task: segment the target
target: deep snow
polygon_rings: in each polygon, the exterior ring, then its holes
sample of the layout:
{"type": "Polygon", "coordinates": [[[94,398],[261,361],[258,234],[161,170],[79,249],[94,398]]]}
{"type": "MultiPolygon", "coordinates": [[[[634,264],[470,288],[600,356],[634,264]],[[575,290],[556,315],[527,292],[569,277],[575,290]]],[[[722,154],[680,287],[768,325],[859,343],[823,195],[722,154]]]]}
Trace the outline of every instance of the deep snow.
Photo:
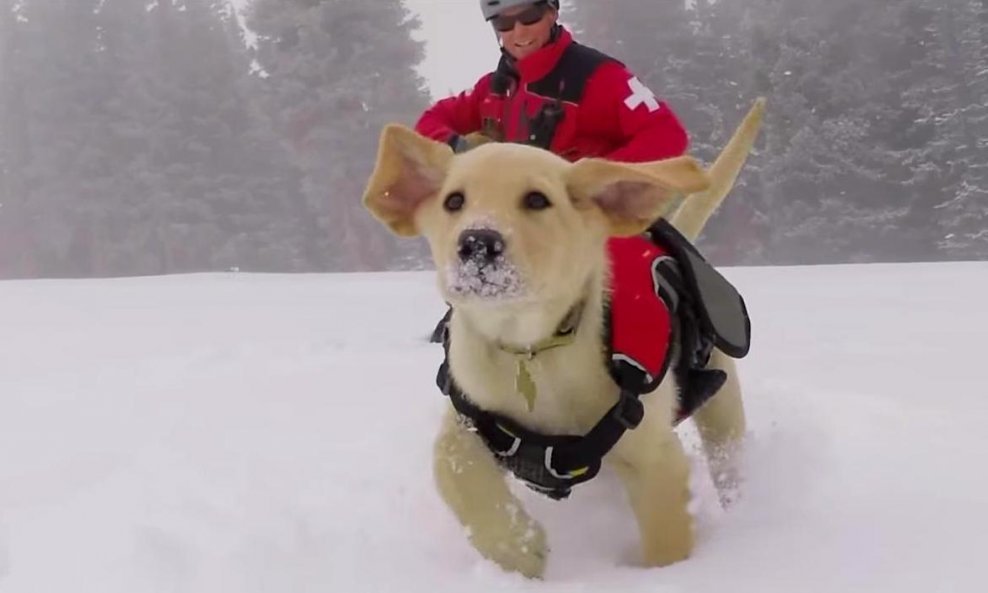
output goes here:
{"type": "MultiPolygon", "coordinates": [[[[985,476],[988,416],[982,350],[988,341],[988,262],[725,269],[745,295],[753,321],[753,351],[740,364],[750,423],[744,501],[722,514],[704,474],[697,472],[699,544],[691,560],[662,570],[636,567],[634,524],[610,473],[576,490],[571,500],[557,504],[519,487],[528,509],[547,526],[552,551],[545,581],[527,582],[478,558],[431,486],[431,443],[445,401],[433,384],[442,349],[424,340],[444,309],[429,273],[329,275],[202,275],[106,280],[0,281],[0,593],[483,591],[819,592],[979,592],[985,590],[983,556],[988,547],[988,480],[985,476]]],[[[681,431],[693,450],[694,438],[688,426],[681,431]]]]}

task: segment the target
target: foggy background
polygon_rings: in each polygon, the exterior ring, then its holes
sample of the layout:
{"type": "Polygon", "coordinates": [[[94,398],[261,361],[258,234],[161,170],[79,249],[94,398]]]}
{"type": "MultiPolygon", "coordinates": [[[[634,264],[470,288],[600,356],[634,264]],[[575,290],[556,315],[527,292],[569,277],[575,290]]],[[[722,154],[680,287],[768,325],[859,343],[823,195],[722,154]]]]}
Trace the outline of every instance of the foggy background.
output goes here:
{"type": "MultiPolygon", "coordinates": [[[[244,0],[235,11],[221,0],[0,0],[0,278],[89,277],[237,270],[248,272],[317,272],[424,268],[430,265],[422,240],[395,240],[363,210],[359,198],[374,161],[379,131],[389,121],[411,125],[432,100],[472,85],[498,58],[493,32],[481,21],[475,0],[244,0]]],[[[768,110],[761,137],[738,186],[708,226],[700,245],[721,266],[988,259],[988,0],[725,0],[687,4],[680,0],[564,0],[563,22],[577,32],[577,39],[620,58],[681,116],[691,135],[691,154],[710,160],[757,96],[767,96],[768,110]]]]}

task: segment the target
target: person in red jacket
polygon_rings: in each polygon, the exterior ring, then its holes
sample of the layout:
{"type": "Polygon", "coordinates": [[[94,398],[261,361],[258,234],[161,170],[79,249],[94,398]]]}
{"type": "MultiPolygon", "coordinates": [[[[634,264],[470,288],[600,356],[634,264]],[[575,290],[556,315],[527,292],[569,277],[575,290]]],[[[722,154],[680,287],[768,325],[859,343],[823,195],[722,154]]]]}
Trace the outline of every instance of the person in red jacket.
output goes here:
{"type": "MultiPolygon", "coordinates": [[[[501,58],[495,71],[483,75],[472,89],[437,102],[421,115],[415,127],[420,134],[449,144],[458,153],[488,141],[523,143],[541,147],[571,161],[590,156],[625,162],[642,162],[682,156],[688,147],[688,135],[674,112],[621,62],[597,50],[576,42],[569,31],[558,22],[560,0],[480,0],[482,13],[495,29],[501,46],[501,58]]],[[[651,279],[650,258],[636,258],[645,263],[619,267],[627,278],[644,275],[651,279]]],[[[449,309],[431,334],[431,342],[441,342],[451,313],[449,309]]],[[[647,250],[652,246],[644,238],[638,247],[647,250]]]]}
{"type": "Polygon", "coordinates": [[[483,17],[493,25],[500,43],[502,55],[496,70],[481,77],[472,89],[438,101],[422,114],[415,127],[420,134],[449,144],[458,152],[484,141],[520,142],[542,147],[572,161],[585,157],[601,157],[616,161],[635,162],[658,160],[685,154],[689,137],[674,112],[618,60],[575,41],[569,31],[558,23],[559,0],[480,0],[483,17]]]}

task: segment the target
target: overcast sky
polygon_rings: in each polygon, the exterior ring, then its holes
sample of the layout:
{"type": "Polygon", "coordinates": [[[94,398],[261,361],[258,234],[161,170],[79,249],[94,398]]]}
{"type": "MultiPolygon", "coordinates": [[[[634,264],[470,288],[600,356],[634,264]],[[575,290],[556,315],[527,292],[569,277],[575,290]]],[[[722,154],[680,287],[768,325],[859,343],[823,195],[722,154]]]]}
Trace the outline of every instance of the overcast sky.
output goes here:
{"type": "Polygon", "coordinates": [[[494,68],[498,58],[498,48],[494,31],[483,21],[478,0],[405,0],[406,5],[420,16],[422,23],[422,30],[419,37],[427,42],[425,60],[420,69],[421,74],[425,77],[434,96],[445,96],[451,90],[456,92],[473,85],[480,76],[494,68]]]}

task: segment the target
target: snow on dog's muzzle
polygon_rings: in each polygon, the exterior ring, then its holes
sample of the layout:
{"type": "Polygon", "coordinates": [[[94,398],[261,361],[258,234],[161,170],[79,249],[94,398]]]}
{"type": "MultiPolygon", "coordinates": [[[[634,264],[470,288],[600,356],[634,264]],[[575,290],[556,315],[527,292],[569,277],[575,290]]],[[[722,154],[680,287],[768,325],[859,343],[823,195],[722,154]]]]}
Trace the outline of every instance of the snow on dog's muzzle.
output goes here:
{"type": "Polygon", "coordinates": [[[449,267],[447,275],[447,288],[453,296],[473,296],[485,298],[501,298],[517,296],[522,292],[521,278],[517,269],[506,256],[507,241],[499,231],[488,228],[472,228],[462,232],[457,241],[457,258],[449,267]]]}

